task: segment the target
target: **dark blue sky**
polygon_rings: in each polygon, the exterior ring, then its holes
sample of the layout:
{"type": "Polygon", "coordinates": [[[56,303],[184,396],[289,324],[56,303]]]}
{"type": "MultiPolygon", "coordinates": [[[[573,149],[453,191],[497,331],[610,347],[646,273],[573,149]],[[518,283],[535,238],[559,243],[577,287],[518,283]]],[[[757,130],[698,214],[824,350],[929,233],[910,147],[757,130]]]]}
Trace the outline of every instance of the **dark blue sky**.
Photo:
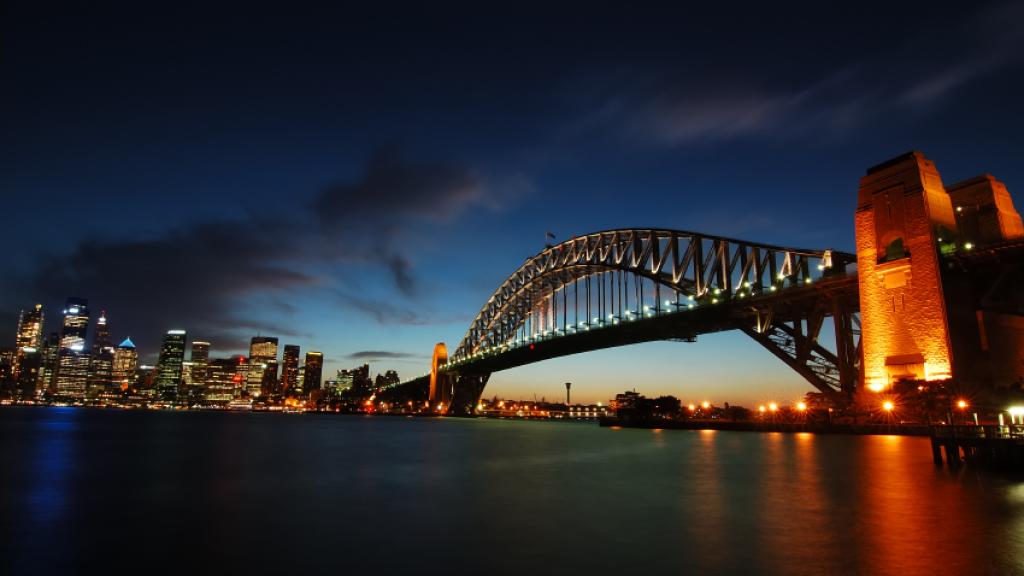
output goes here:
{"type": "MultiPolygon", "coordinates": [[[[481,5],[475,9],[389,5],[325,10],[297,5],[216,7],[201,3],[106,5],[9,2],[2,7],[0,220],[7,263],[0,291],[0,320],[12,337],[17,309],[43,301],[53,330],[64,297],[78,294],[107,309],[117,338],[129,336],[152,356],[165,329],[186,328],[192,337],[212,340],[215,356],[237,351],[258,331],[325,352],[330,370],[368,360],[376,372],[392,366],[408,377],[425,371],[433,342],[457,344],[470,320],[493,290],[554,231],[560,239],[600,229],[634,226],[671,227],[803,247],[853,249],[852,217],[858,179],[866,167],[913,148],[935,160],[947,183],[989,171],[1017,192],[1023,186],[1024,6],[1021,2],[854,4],[679,6],[673,11],[631,5],[542,7],[481,5]]],[[[740,401],[797,398],[807,387],[797,376],[739,334],[704,337],[697,345],[651,344],[558,360],[496,375],[487,393],[559,396],[562,381],[573,380],[580,400],[603,400],[620,388],[740,401]]]]}

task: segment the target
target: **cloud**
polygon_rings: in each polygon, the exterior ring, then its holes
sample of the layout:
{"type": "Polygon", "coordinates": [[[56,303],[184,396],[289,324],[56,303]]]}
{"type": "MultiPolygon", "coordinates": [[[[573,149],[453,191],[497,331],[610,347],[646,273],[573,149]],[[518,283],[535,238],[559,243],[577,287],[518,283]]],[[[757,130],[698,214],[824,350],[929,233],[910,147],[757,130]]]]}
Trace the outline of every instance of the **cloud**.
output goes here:
{"type": "Polygon", "coordinates": [[[378,149],[369,160],[364,174],[358,181],[327,186],[313,202],[312,209],[320,223],[322,234],[329,239],[336,256],[343,259],[380,263],[388,270],[396,288],[405,296],[415,296],[418,286],[409,255],[409,238],[424,224],[434,225],[452,221],[473,207],[497,208],[498,198],[494,188],[486,186],[483,178],[473,169],[446,162],[416,162],[408,160],[394,147],[378,149]]]}
{"type": "Polygon", "coordinates": [[[431,320],[411,307],[397,305],[384,300],[359,296],[343,291],[337,292],[338,299],[343,305],[361,312],[370,317],[380,324],[387,325],[423,325],[432,324],[431,320]]]}
{"type": "MultiPolygon", "coordinates": [[[[257,332],[289,336],[305,336],[267,321],[268,310],[289,316],[297,311],[288,299],[296,291],[337,281],[310,271],[318,264],[352,264],[376,266],[385,273],[405,302],[416,296],[418,284],[412,262],[418,244],[415,239],[420,224],[452,221],[473,206],[494,206],[495,198],[489,195],[483,181],[473,170],[450,163],[406,161],[394,148],[377,151],[368,162],[364,177],[354,183],[325,186],[311,203],[290,218],[249,212],[234,219],[215,219],[177,228],[147,238],[83,239],[67,254],[50,256],[22,282],[3,287],[5,301],[48,302],[51,309],[61,306],[68,294],[86,296],[94,307],[109,305],[111,322],[117,334],[130,334],[144,350],[157,350],[160,335],[167,329],[185,327],[191,336],[214,340],[218,349],[246,349],[249,335],[257,332]],[[304,224],[311,219],[320,223],[318,230],[304,224]]],[[[384,324],[428,324],[428,320],[410,308],[354,296],[341,296],[340,302],[384,324]]],[[[3,310],[0,316],[16,317],[16,310],[3,310]]]]}
{"type": "Polygon", "coordinates": [[[903,39],[879,55],[859,61],[839,62],[836,68],[820,76],[809,77],[780,86],[773,74],[731,74],[728,69],[693,66],[636,67],[635,71],[615,75],[597,88],[604,95],[581,122],[585,126],[612,123],[632,136],[672,145],[751,138],[783,139],[810,134],[842,135],[879,116],[891,113],[919,113],[940,102],[980,77],[1018,63],[1024,58],[1024,33],[1005,24],[1024,19],[1024,2],[994,4],[949,27],[938,42],[932,31],[903,39]]]}
{"type": "Polygon", "coordinates": [[[393,351],[367,350],[365,351],[358,351],[347,355],[346,358],[352,360],[376,360],[399,359],[417,359],[428,358],[424,355],[393,351]]]}
{"type": "Polygon", "coordinates": [[[393,147],[378,149],[369,160],[364,176],[357,182],[334,185],[326,188],[314,202],[314,209],[322,224],[329,230],[343,233],[352,226],[360,230],[379,227],[394,229],[406,219],[427,219],[435,221],[445,221],[456,217],[472,204],[487,203],[487,198],[481,177],[473,170],[446,162],[413,162],[406,159],[393,147]]]}
{"type": "Polygon", "coordinates": [[[286,334],[287,330],[268,323],[260,314],[244,314],[241,304],[257,292],[282,292],[316,284],[319,279],[292,267],[286,261],[291,245],[286,237],[276,233],[258,217],[240,221],[206,222],[172,230],[161,236],[145,239],[102,240],[90,239],[83,241],[68,255],[51,257],[35,272],[30,284],[31,294],[48,302],[61,303],[69,293],[88,297],[93,308],[109,305],[111,322],[118,334],[131,334],[152,351],[158,343],[158,335],[171,328],[186,327],[191,335],[218,339],[218,347],[230,340],[232,349],[240,343],[239,330],[265,331],[286,334]]]}

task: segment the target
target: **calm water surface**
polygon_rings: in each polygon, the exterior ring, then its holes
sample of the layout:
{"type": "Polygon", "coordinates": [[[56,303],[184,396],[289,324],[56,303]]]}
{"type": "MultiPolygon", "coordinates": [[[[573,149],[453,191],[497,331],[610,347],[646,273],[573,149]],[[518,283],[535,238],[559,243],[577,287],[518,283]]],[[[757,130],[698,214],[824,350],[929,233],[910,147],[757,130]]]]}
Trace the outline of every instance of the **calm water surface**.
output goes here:
{"type": "Polygon", "coordinates": [[[65,408],[0,408],[0,574],[94,573],[236,573],[465,574],[546,573],[695,574],[1024,574],[1024,484],[968,470],[953,473],[932,466],[927,439],[910,438],[600,429],[594,424],[276,414],[127,412],[65,408]]]}

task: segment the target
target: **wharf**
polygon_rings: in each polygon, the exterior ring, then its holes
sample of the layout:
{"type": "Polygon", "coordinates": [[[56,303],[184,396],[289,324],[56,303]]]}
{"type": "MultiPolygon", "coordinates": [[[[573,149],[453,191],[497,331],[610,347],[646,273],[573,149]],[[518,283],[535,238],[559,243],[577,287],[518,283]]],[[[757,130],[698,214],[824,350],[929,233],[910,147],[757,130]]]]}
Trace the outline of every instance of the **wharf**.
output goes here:
{"type": "Polygon", "coordinates": [[[965,461],[973,464],[1015,471],[1024,471],[1024,425],[943,425],[932,427],[931,444],[933,459],[937,466],[941,466],[945,463],[951,468],[957,468],[965,461]]]}

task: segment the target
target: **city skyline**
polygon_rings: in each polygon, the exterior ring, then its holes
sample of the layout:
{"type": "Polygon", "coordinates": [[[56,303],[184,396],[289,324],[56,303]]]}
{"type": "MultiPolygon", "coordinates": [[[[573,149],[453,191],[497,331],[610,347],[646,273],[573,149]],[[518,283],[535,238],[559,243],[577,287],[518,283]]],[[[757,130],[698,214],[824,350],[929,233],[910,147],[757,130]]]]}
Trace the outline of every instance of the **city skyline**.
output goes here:
{"type": "MultiPolygon", "coordinates": [[[[3,94],[7,115],[0,184],[6,204],[0,220],[10,252],[0,293],[0,326],[16,326],[19,311],[39,303],[54,312],[73,294],[109,311],[117,342],[129,335],[148,362],[155,364],[165,331],[179,328],[227,353],[247,354],[252,334],[324,352],[326,375],[368,360],[411,376],[427,373],[433,344],[444,340],[453,350],[495,287],[548,240],[624,226],[683,229],[784,245],[853,250],[857,181],[866,167],[912,149],[926,150],[950,184],[989,170],[1014,191],[1024,187],[1018,140],[1024,121],[1014,110],[1024,91],[1019,2],[979,2],[968,7],[860,5],[835,12],[818,5],[758,6],[736,15],[715,7],[684,7],[658,14],[596,8],[586,14],[561,6],[540,19],[521,12],[500,19],[439,9],[402,12],[381,36],[372,23],[392,17],[367,7],[308,18],[253,10],[243,26],[228,9],[212,8],[197,20],[186,8],[142,25],[121,7],[70,10],[54,16],[31,4],[12,7],[10,45],[22,58],[4,64],[16,89],[3,94]],[[703,23],[729,21],[727,34],[703,23]]],[[[697,343],[658,342],[557,359],[496,374],[487,389],[508,397],[559,396],[568,380],[580,401],[605,400],[624,389],[745,402],[799,398],[810,387],[745,335],[703,335],[697,343]]]]}

